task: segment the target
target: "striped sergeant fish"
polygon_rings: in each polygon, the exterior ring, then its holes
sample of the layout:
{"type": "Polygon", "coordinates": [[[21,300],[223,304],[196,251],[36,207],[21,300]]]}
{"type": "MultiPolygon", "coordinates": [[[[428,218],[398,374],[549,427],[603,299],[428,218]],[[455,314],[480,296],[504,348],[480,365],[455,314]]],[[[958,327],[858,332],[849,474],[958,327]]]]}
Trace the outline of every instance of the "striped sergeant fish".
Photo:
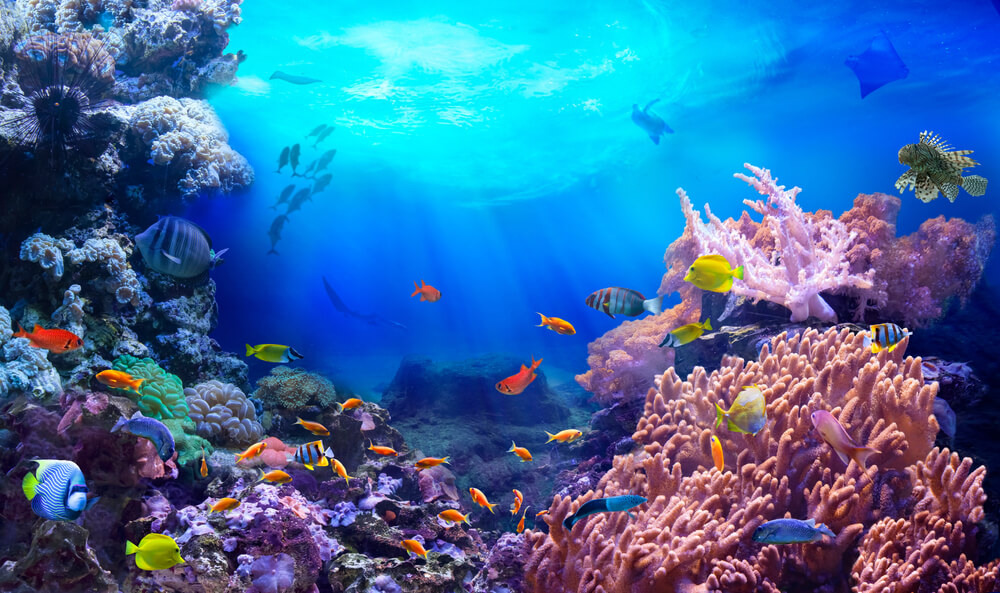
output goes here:
{"type": "Polygon", "coordinates": [[[884,323],[870,326],[870,334],[865,334],[864,341],[864,348],[870,348],[874,354],[884,350],[892,352],[904,338],[912,335],[912,331],[904,330],[894,323],[884,323]]]}
{"type": "Polygon", "coordinates": [[[45,519],[61,521],[73,521],[96,503],[99,497],[87,500],[88,490],[83,474],[79,467],[71,461],[61,460],[35,460],[38,466],[36,472],[29,472],[23,479],[22,488],[35,514],[45,519]]]}
{"type": "Polygon", "coordinates": [[[614,320],[614,314],[622,314],[632,317],[641,315],[643,311],[648,311],[655,315],[661,313],[663,296],[646,300],[642,294],[634,290],[620,287],[611,287],[599,290],[588,296],[585,302],[590,307],[604,312],[614,320]]]}
{"type": "Polygon", "coordinates": [[[294,461],[303,464],[308,470],[313,470],[315,466],[328,466],[329,462],[325,454],[322,441],[318,440],[312,442],[306,443],[298,447],[294,456],[294,461]]]}
{"type": "Polygon", "coordinates": [[[211,247],[211,239],[206,231],[194,223],[179,217],[167,216],[161,218],[144,232],[136,236],[135,240],[144,260],[149,267],[158,272],[181,278],[191,278],[199,275],[220,262],[220,258],[228,249],[224,249],[216,254],[211,247]]]}

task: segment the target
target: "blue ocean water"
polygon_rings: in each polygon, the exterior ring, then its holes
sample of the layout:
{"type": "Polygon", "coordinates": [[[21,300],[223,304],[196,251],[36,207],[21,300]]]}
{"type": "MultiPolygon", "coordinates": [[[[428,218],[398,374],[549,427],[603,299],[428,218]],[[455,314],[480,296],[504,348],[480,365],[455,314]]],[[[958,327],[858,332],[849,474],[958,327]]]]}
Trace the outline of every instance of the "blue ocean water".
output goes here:
{"type": "MultiPolygon", "coordinates": [[[[732,177],[747,162],[770,169],[784,183],[805,188],[798,199],[805,210],[844,211],[858,193],[894,192],[893,183],[904,170],[895,153],[929,129],[982,162],[974,172],[1000,183],[1000,117],[996,97],[1000,82],[1000,14],[991,2],[794,3],[704,2],[298,2],[294,7],[271,0],[243,4],[244,23],[232,30],[229,50],[246,52],[236,87],[220,89],[209,98],[231,134],[231,145],[249,159],[258,177],[248,192],[197,202],[185,214],[209,230],[217,248],[229,247],[226,263],[215,271],[221,319],[214,335],[226,350],[242,352],[244,343],[289,343],[307,357],[298,364],[330,373],[359,393],[378,392],[407,352],[452,359],[491,351],[546,358],[542,369],[565,377],[586,370],[586,344],[619,323],[585,306],[586,295],[605,286],[626,286],[652,297],[660,283],[663,250],[682,232],[684,222],[674,190],[682,185],[698,207],[708,201],[719,217],[738,216],[755,191],[732,177]],[[326,149],[336,148],[331,186],[291,216],[274,256],[266,235],[280,190],[296,178],[274,172],[281,148],[299,142],[303,150],[301,169],[326,149]],[[861,99],[857,80],[843,60],[860,53],[884,30],[910,73],[861,99]],[[631,106],[655,100],[655,110],[676,131],[655,145],[630,120],[631,106]],[[377,313],[408,328],[374,325],[336,313],[324,292],[324,275],[353,310],[377,313]],[[536,311],[573,322],[578,334],[564,337],[538,327],[536,311]],[[414,281],[424,280],[444,293],[436,304],[410,298],[414,281]],[[336,125],[336,131],[314,150],[305,134],[321,123],[336,125]],[[268,78],[276,70],[322,80],[302,87],[268,78]]],[[[904,194],[898,234],[913,232],[924,219],[944,214],[973,220],[998,209],[990,197],[923,202],[904,194]]],[[[269,365],[251,359],[252,378],[267,372],[269,365]]]]}

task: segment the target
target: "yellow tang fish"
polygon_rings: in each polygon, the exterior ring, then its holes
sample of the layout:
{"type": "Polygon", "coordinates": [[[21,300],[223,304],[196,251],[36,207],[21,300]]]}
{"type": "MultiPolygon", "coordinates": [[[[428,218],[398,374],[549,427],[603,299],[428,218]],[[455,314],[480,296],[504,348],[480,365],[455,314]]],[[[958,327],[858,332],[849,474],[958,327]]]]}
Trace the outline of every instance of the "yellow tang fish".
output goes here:
{"type": "Polygon", "coordinates": [[[704,255],[697,258],[691,265],[684,279],[699,288],[710,291],[724,293],[731,289],[734,278],[743,280],[744,276],[743,265],[733,269],[728,261],[722,255],[704,255]]]}
{"type": "Polygon", "coordinates": [[[130,541],[126,541],[126,555],[135,555],[136,566],[143,570],[149,571],[166,569],[176,565],[185,563],[184,559],[180,556],[178,544],[169,536],[157,533],[150,533],[143,538],[137,546],[130,541]]]}
{"type": "Polygon", "coordinates": [[[303,358],[303,356],[289,346],[270,344],[262,344],[255,346],[246,343],[246,357],[254,356],[259,359],[267,362],[276,363],[286,363],[303,358]]]}
{"type": "Polygon", "coordinates": [[[710,324],[710,319],[706,319],[703,323],[693,323],[682,326],[668,333],[660,344],[659,347],[668,346],[674,348],[688,344],[701,336],[706,331],[713,329],[710,324]]]}
{"type": "Polygon", "coordinates": [[[727,412],[716,402],[717,416],[715,426],[719,427],[725,419],[729,431],[754,435],[762,429],[766,423],[765,399],[759,387],[755,386],[745,386],[727,412]]]}

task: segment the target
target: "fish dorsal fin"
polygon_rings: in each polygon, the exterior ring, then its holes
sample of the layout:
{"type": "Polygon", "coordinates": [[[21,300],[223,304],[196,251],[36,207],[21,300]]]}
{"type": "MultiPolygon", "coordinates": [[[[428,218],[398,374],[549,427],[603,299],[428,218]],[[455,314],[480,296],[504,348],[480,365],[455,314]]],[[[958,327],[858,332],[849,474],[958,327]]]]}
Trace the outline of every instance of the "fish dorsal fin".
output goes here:
{"type": "Polygon", "coordinates": [[[174,541],[168,536],[163,534],[157,533],[151,533],[144,537],[144,541],[140,543],[140,548],[146,541],[174,541]]]}
{"type": "Polygon", "coordinates": [[[32,333],[36,333],[40,332],[44,330],[40,325],[36,323],[33,328],[32,333]]]}
{"type": "Polygon", "coordinates": [[[935,148],[943,152],[947,152],[953,149],[942,137],[930,131],[925,131],[920,134],[920,143],[922,143],[935,148]]]}
{"type": "Polygon", "coordinates": [[[524,372],[528,370],[528,368],[526,365],[522,364],[520,370],[522,372],[524,372]]]}
{"type": "Polygon", "coordinates": [[[181,259],[166,252],[165,250],[161,249],[161,254],[166,258],[172,262],[179,265],[182,264],[181,259]]]}
{"type": "Polygon", "coordinates": [[[660,101],[660,99],[656,98],[647,103],[642,109],[643,113],[646,113],[650,107],[660,101]]]}
{"type": "Polygon", "coordinates": [[[729,262],[724,256],[716,254],[710,255],[705,255],[698,259],[721,263],[725,263],[729,267],[729,262]]]}
{"type": "Polygon", "coordinates": [[[805,522],[807,526],[814,527],[815,527],[815,520],[814,518],[810,518],[805,522]]]}

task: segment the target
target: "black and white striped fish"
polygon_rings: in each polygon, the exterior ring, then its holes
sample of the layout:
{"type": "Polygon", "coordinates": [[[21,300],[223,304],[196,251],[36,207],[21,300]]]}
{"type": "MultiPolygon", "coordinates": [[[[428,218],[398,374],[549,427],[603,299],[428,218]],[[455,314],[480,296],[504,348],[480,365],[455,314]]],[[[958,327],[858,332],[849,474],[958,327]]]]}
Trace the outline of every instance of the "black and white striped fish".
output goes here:
{"type": "Polygon", "coordinates": [[[864,341],[864,347],[868,348],[870,347],[873,353],[877,353],[883,350],[890,352],[895,349],[904,338],[913,334],[910,331],[904,330],[894,323],[884,323],[870,326],[870,334],[865,334],[864,341]]]}
{"type": "Polygon", "coordinates": [[[614,319],[614,314],[622,314],[632,317],[638,316],[645,310],[655,315],[661,313],[663,296],[647,300],[642,294],[635,290],[619,287],[608,287],[595,292],[587,297],[586,304],[590,307],[605,313],[614,319]]]}
{"type": "Polygon", "coordinates": [[[155,271],[181,278],[191,278],[199,275],[220,262],[220,258],[228,249],[222,250],[216,254],[211,247],[211,239],[206,231],[194,223],[180,217],[169,216],[163,217],[145,231],[134,238],[146,264],[155,271]]]}

